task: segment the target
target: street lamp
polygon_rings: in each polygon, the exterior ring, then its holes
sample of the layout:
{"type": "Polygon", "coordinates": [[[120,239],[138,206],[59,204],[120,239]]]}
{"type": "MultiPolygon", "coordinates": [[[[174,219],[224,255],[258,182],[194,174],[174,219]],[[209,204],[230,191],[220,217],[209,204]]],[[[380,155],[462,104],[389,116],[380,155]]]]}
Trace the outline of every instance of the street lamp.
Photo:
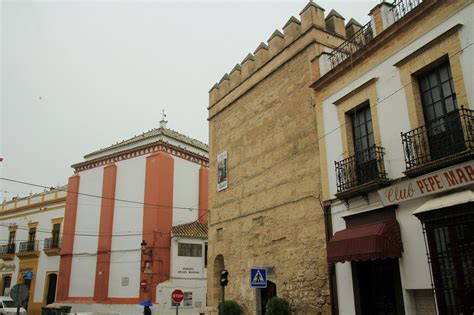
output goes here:
{"type": "Polygon", "coordinates": [[[145,240],[142,240],[141,245],[140,243],[141,247],[141,251],[143,255],[151,256],[152,252],[152,249],[151,248],[147,248],[147,244],[145,240]]]}

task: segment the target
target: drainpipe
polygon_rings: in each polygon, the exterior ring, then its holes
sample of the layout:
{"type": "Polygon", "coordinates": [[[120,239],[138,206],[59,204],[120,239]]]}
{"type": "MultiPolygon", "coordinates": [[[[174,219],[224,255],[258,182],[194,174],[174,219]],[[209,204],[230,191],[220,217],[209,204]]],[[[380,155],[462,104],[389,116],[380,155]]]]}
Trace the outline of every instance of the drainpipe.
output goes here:
{"type": "MultiPolygon", "coordinates": [[[[336,275],[335,264],[328,264],[329,287],[331,308],[331,314],[335,315],[339,315],[338,307],[337,284],[336,279],[336,275]]],[[[324,214],[325,233],[326,243],[326,249],[333,234],[331,214],[331,206],[326,204],[323,208],[324,214]]]]}

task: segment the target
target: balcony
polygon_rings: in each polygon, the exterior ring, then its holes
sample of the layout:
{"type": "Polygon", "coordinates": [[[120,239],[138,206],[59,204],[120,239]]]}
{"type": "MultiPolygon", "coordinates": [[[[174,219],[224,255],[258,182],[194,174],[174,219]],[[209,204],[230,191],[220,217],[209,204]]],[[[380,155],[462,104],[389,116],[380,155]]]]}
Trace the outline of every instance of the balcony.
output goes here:
{"type": "Polygon", "coordinates": [[[371,147],[359,152],[352,156],[343,160],[335,162],[337,187],[337,192],[336,197],[343,200],[359,195],[367,195],[367,193],[379,187],[389,185],[389,180],[385,171],[383,155],[384,157],[384,148],[376,146],[371,147]]]}
{"type": "Polygon", "coordinates": [[[423,0],[398,0],[393,3],[393,6],[390,11],[392,12],[394,21],[398,21],[400,19],[423,2],[423,0]]]}
{"type": "Polygon", "coordinates": [[[15,255],[16,245],[13,243],[10,244],[0,245],[0,259],[7,260],[13,260],[15,255]]]}
{"type": "MultiPolygon", "coordinates": [[[[331,52],[329,56],[330,68],[332,69],[336,67],[345,60],[354,58],[356,53],[365,47],[373,40],[375,35],[374,32],[375,26],[370,22],[363,26],[345,41],[331,52]]],[[[382,31],[398,21],[421,4],[423,3],[423,0],[395,0],[391,4],[383,2],[391,8],[387,11],[381,12],[382,17],[381,18],[383,21],[381,25],[382,29],[377,31],[377,35],[382,31]]],[[[374,22],[376,20],[372,17],[374,22]]]]}
{"type": "Polygon", "coordinates": [[[17,255],[18,258],[23,259],[21,258],[26,258],[39,257],[40,253],[38,249],[39,245],[39,241],[28,241],[26,242],[21,242],[19,248],[17,255]]]}
{"type": "Polygon", "coordinates": [[[461,109],[453,111],[436,119],[428,124],[401,134],[405,158],[406,169],[405,174],[411,177],[419,175],[444,167],[459,163],[474,158],[474,111],[461,107],[461,109]]]}
{"type": "Polygon", "coordinates": [[[369,22],[356,32],[344,42],[332,51],[329,56],[329,60],[331,67],[331,69],[334,68],[345,60],[352,56],[355,52],[364,47],[372,40],[374,36],[371,22],[369,22]]]}
{"type": "Polygon", "coordinates": [[[61,244],[61,239],[58,237],[51,237],[53,238],[48,238],[44,240],[44,246],[43,250],[47,256],[55,256],[60,254],[61,244]]]}

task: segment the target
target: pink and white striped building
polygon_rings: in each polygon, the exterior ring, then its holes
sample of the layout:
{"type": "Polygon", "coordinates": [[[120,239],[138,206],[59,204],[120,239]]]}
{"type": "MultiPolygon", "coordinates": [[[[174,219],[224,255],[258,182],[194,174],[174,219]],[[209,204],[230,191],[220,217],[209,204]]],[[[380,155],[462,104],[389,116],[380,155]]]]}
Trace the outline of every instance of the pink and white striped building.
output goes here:
{"type": "Polygon", "coordinates": [[[165,121],[161,121],[160,127],[103,149],[87,154],[84,161],[73,165],[75,174],[69,178],[64,223],[64,236],[60,263],[57,300],[73,306],[73,311],[114,311],[123,314],[137,314],[139,300],[150,300],[154,305],[159,299],[160,314],[166,314],[171,307],[170,297],[160,295],[156,290],[179,277],[180,289],[189,293],[187,304],[182,313],[193,314],[195,307],[205,306],[206,284],[206,266],[207,238],[202,238],[202,229],[207,230],[208,148],[206,144],[168,129],[165,121]],[[190,223],[201,227],[201,234],[195,236],[191,233],[187,238],[173,238],[172,227],[190,223]],[[192,254],[180,249],[191,247],[192,254]]]}

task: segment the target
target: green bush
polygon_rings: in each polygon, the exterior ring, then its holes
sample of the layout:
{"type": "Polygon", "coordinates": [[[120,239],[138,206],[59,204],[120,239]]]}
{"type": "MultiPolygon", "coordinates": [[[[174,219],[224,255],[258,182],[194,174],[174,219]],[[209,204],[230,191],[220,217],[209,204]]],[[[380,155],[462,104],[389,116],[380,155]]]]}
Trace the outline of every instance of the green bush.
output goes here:
{"type": "MultiPolygon", "coordinates": [[[[226,300],[224,303],[224,314],[227,315],[242,315],[242,309],[240,305],[235,301],[230,300],[226,300]]],[[[222,314],[221,313],[221,303],[219,303],[219,315],[224,315],[222,314]]]]}
{"type": "Polygon", "coordinates": [[[276,297],[272,297],[268,302],[266,306],[266,314],[269,315],[291,315],[290,306],[290,304],[284,299],[276,297]]]}

